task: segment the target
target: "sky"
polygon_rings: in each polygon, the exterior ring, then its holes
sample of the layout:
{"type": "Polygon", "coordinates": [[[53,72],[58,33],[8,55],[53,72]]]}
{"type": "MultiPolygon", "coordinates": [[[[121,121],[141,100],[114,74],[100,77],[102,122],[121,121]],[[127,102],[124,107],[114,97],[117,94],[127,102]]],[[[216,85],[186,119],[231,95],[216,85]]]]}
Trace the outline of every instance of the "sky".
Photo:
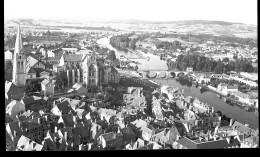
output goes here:
{"type": "Polygon", "coordinates": [[[190,20],[213,20],[251,24],[257,25],[257,0],[4,0],[4,14],[5,18],[49,18],[84,19],[133,19],[153,21],[167,21],[190,20]]]}

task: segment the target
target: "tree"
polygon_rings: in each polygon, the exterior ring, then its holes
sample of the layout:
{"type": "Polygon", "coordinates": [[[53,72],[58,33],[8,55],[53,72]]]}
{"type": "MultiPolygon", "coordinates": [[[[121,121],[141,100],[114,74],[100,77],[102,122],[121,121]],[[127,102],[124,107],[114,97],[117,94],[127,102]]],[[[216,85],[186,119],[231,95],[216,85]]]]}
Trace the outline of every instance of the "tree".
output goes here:
{"type": "Polygon", "coordinates": [[[110,50],[107,56],[107,60],[108,59],[112,61],[114,61],[116,58],[115,51],[114,50],[110,50]]]}
{"type": "Polygon", "coordinates": [[[60,88],[60,90],[64,88],[65,84],[67,87],[68,81],[67,75],[65,71],[62,71],[56,74],[56,80],[55,85],[59,90],[60,88]]]}
{"type": "Polygon", "coordinates": [[[229,58],[225,57],[222,61],[223,62],[229,62],[229,58]]]}

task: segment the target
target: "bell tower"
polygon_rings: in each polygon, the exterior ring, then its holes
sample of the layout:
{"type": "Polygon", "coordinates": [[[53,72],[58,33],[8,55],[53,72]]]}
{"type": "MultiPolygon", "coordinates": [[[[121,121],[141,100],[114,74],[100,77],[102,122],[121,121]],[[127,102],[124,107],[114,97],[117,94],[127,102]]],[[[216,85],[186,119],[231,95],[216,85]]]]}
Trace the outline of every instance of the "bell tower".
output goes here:
{"type": "Polygon", "coordinates": [[[25,85],[26,81],[26,75],[25,71],[26,59],[22,51],[23,47],[22,43],[22,39],[20,31],[20,25],[19,23],[18,28],[16,39],[14,54],[13,67],[13,76],[12,81],[15,85],[20,86],[21,86],[25,85]]]}

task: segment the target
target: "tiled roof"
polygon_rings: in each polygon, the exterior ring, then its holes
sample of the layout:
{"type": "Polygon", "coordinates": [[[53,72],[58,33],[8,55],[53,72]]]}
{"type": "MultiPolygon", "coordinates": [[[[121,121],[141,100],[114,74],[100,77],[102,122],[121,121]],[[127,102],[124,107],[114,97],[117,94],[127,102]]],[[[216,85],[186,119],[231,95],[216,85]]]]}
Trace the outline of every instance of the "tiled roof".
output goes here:
{"type": "Polygon", "coordinates": [[[73,115],[71,114],[66,114],[62,115],[62,117],[66,127],[73,127],[74,126],[73,115]]]}
{"type": "Polygon", "coordinates": [[[232,128],[233,128],[243,134],[245,134],[249,132],[253,132],[253,129],[250,128],[236,121],[235,121],[233,125],[232,124],[232,128]]]}
{"type": "Polygon", "coordinates": [[[184,137],[176,141],[178,143],[189,149],[197,149],[197,144],[191,140],[186,137],[184,137]]]}
{"type": "Polygon", "coordinates": [[[234,91],[233,94],[244,99],[249,98],[249,96],[248,95],[243,93],[239,91],[234,91]]]}
{"type": "Polygon", "coordinates": [[[31,73],[36,73],[36,72],[32,66],[27,73],[33,74],[31,73]]]}
{"type": "Polygon", "coordinates": [[[114,132],[110,132],[108,133],[100,135],[104,138],[104,139],[106,142],[111,141],[116,139],[116,136],[114,132]]]}
{"type": "Polygon", "coordinates": [[[129,127],[124,127],[126,128],[121,129],[121,131],[123,135],[124,139],[126,139],[135,138],[136,136],[133,132],[129,127]]]}
{"type": "Polygon", "coordinates": [[[238,89],[238,87],[236,86],[227,86],[228,89],[238,89]]]}
{"type": "Polygon", "coordinates": [[[63,114],[68,114],[71,109],[70,105],[68,101],[64,101],[58,104],[57,105],[57,106],[62,113],[63,114]]]}
{"type": "Polygon", "coordinates": [[[45,86],[49,83],[50,83],[50,81],[46,79],[45,79],[40,83],[45,86]]]}
{"type": "Polygon", "coordinates": [[[23,97],[24,99],[25,93],[22,89],[19,88],[11,82],[6,81],[5,86],[5,93],[13,99],[18,100],[22,99],[23,97]]]}

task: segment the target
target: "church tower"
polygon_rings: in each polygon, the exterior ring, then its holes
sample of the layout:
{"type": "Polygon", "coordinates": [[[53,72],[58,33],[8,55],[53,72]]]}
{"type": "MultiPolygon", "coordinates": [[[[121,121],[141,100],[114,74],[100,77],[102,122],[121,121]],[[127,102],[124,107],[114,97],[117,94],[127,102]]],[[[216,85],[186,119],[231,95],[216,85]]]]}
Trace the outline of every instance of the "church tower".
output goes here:
{"type": "Polygon", "coordinates": [[[16,39],[13,61],[13,76],[12,81],[15,85],[20,86],[24,86],[26,82],[26,75],[25,71],[26,59],[22,51],[23,46],[22,43],[22,39],[20,29],[20,25],[19,23],[18,28],[16,39]]]}

